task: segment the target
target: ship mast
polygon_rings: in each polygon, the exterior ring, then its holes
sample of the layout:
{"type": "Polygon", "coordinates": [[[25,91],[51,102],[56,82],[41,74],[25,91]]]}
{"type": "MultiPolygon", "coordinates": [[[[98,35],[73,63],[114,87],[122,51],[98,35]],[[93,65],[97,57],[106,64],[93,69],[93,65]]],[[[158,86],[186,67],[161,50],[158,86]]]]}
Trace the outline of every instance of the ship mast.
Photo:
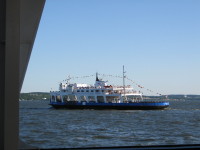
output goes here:
{"type": "Polygon", "coordinates": [[[123,84],[124,96],[124,100],[126,100],[125,91],[125,74],[126,72],[124,70],[124,64],[123,66],[123,84]]]}

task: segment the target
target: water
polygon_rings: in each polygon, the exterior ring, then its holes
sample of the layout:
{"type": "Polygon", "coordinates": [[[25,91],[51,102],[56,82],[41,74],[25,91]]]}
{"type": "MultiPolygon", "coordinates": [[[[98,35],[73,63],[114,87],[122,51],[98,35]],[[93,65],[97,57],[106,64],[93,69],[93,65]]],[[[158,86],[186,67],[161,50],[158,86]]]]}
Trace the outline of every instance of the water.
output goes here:
{"type": "Polygon", "coordinates": [[[114,146],[127,146],[150,145],[182,144],[200,144],[200,100],[184,100],[170,101],[170,108],[163,110],[65,110],[57,110],[52,108],[48,105],[48,101],[41,101],[20,101],[20,139],[29,144],[41,148],[58,148],[81,147],[114,146]]]}

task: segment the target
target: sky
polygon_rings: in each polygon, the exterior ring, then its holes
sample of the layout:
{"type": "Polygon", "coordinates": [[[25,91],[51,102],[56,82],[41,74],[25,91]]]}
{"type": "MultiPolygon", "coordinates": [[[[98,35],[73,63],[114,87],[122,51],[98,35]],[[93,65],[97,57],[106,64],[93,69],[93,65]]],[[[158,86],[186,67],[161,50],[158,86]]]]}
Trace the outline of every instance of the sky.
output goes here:
{"type": "MultiPolygon", "coordinates": [[[[48,92],[51,90],[58,90],[58,84],[69,76],[82,76],[95,75],[95,73],[111,75],[118,75],[122,76],[122,67],[125,66],[126,76],[134,82],[129,83],[137,90],[139,90],[146,94],[157,95],[154,93],[167,94],[200,94],[200,12],[200,0],[58,0],[47,0],[43,12],[28,67],[21,92],[48,92]],[[140,90],[137,85],[145,87],[140,90]]],[[[79,82],[87,81],[93,84],[96,77],[80,80],[79,82]]],[[[122,83],[122,79],[114,79],[113,82],[122,83]]],[[[107,80],[106,76],[101,78],[107,80]]]]}

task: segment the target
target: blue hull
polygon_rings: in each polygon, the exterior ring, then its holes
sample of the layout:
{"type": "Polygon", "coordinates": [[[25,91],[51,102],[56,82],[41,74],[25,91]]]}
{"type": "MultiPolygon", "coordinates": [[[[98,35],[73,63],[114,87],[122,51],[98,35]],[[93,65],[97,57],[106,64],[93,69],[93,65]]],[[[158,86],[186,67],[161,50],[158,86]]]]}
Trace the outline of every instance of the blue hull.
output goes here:
{"type": "Polygon", "coordinates": [[[126,110],[148,110],[159,109],[163,109],[169,107],[169,102],[142,102],[124,103],[104,103],[80,102],[66,102],[68,103],[62,102],[52,102],[49,104],[55,108],[59,108],[76,109],[109,109],[126,110]]]}

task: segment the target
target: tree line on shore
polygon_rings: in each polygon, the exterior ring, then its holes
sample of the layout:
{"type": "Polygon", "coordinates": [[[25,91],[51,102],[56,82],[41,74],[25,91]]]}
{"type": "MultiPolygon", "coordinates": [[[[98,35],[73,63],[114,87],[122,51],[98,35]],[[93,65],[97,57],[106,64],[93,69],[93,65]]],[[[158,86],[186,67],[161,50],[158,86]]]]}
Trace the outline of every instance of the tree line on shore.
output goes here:
{"type": "Polygon", "coordinates": [[[49,100],[50,98],[49,92],[32,92],[28,93],[20,93],[20,100],[49,100]]]}

